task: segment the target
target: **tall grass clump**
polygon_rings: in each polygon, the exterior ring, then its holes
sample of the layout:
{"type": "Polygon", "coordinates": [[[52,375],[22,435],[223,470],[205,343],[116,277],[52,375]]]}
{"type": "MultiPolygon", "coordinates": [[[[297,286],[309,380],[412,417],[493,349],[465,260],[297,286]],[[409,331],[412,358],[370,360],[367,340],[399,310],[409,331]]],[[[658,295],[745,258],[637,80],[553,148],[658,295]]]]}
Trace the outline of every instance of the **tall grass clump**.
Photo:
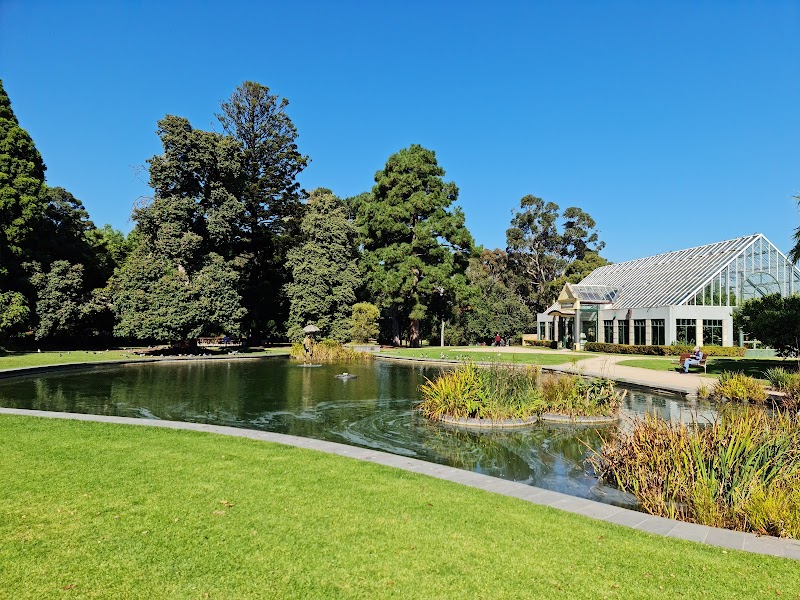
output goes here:
{"type": "Polygon", "coordinates": [[[541,371],[539,366],[530,366],[524,369],[495,365],[488,368],[482,368],[470,363],[465,363],[453,370],[441,372],[434,380],[427,379],[420,387],[422,400],[417,409],[425,416],[435,419],[441,419],[444,415],[456,418],[477,418],[497,420],[516,418],[527,418],[536,414],[536,408],[541,395],[538,387],[541,371]]]}
{"type": "Polygon", "coordinates": [[[555,413],[572,417],[587,416],[611,416],[618,411],[625,392],[615,391],[613,380],[598,378],[587,380],[577,376],[552,375],[542,379],[542,398],[539,412],[555,413]]]}
{"type": "Polygon", "coordinates": [[[516,418],[524,418],[543,413],[554,413],[572,416],[609,416],[617,411],[623,394],[615,391],[613,382],[605,379],[586,380],[575,375],[550,375],[542,378],[540,366],[530,366],[524,369],[496,364],[484,369],[471,363],[466,363],[453,370],[443,372],[433,380],[427,380],[420,388],[423,400],[418,408],[423,415],[436,419],[446,416],[457,418],[485,418],[494,420],[516,418]]]}
{"type": "Polygon", "coordinates": [[[782,393],[783,397],[777,403],[783,408],[797,411],[800,406],[800,373],[788,371],[781,367],[769,368],[765,373],[766,378],[768,379],[772,388],[782,393]]]}
{"type": "Polygon", "coordinates": [[[629,430],[619,430],[606,439],[590,462],[602,478],[635,495],[647,513],[718,527],[800,539],[800,416],[790,411],[770,411],[755,406],[729,406],[724,408],[713,423],[673,423],[651,415],[634,419],[629,430]]]}
{"type": "Polygon", "coordinates": [[[360,360],[371,360],[375,357],[369,352],[359,352],[346,347],[334,340],[324,339],[322,341],[313,344],[313,353],[311,356],[307,355],[302,343],[297,342],[293,343],[290,352],[290,358],[296,360],[312,360],[315,362],[346,362],[360,360]]]}
{"type": "Polygon", "coordinates": [[[752,377],[748,376],[741,372],[735,372],[725,371],[721,373],[717,382],[714,386],[713,393],[717,398],[722,398],[735,401],[763,403],[767,398],[767,394],[763,386],[759,381],[752,377]]]}

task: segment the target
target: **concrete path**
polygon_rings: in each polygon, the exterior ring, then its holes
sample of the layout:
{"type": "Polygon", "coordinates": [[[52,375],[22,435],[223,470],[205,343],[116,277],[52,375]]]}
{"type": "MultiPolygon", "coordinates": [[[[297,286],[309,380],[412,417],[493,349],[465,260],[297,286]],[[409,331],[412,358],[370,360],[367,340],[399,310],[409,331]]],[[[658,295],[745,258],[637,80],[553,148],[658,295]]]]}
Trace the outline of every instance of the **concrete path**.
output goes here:
{"type": "Polygon", "coordinates": [[[776,538],[682,522],[648,515],[643,513],[464,470],[374,450],[349,446],[342,444],[269,432],[193,423],[55,412],[0,408],[0,414],[32,416],[200,431],[277,443],[319,451],[406,470],[538,504],[655,534],[726,548],[791,559],[800,560],[800,541],[776,538]]]}
{"type": "Polygon", "coordinates": [[[560,365],[545,365],[542,369],[608,378],[624,383],[679,393],[694,397],[701,383],[711,386],[716,380],[693,372],[685,374],[674,371],[659,371],[635,367],[622,366],[617,363],[627,360],[638,359],[667,360],[677,360],[677,357],[651,357],[636,355],[611,355],[536,348],[511,346],[513,347],[480,347],[458,348],[461,352],[496,352],[500,355],[508,353],[513,354],[525,353],[562,354],[576,360],[575,365],[571,362],[560,365]]]}

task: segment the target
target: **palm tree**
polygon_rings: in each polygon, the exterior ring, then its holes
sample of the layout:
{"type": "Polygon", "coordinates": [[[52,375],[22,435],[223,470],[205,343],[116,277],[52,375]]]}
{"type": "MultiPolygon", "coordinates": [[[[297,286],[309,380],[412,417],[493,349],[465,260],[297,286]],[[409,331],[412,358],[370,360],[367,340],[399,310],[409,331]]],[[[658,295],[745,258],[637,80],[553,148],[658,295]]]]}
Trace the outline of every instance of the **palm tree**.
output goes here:
{"type": "MultiPolygon", "coordinates": [[[[797,263],[800,259],[800,227],[798,227],[795,232],[793,238],[794,236],[795,243],[794,247],[790,250],[789,255],[789,260],[793,263],[797,263]]],[[[795,200],[797,200],[800,206],[800,196],[794,196],[795,200]]]]}

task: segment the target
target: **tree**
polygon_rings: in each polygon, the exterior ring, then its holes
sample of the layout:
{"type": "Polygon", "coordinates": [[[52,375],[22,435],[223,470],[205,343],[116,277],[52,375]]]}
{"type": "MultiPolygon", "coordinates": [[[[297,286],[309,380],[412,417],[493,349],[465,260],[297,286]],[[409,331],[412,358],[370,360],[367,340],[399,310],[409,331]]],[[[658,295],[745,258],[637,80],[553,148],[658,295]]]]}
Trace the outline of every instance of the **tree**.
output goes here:
{"type": "Polygon", "coordinates": [[[23,295],[17,292],[0,292],[0,335],[5,335],[24,324],[29,317],[30,310],[27,301],[23,295]]]}
{"type": "Polygon", "coordinates": [[[532,327],[535,319],[515,286],[513,276],[508,267],[508,257],[505,251],[497,249],[492,251],[486,249],[477,257],[471,259],[466,273],[468,279],[467,294],[461,301],[464,307],[461,313],[461,320],[464,330],[465,342],[470,343],[492,339],[498,334],[505,339],[528,330],[532,327]]]}
{"type": "Polygon", "coordinates": [[[242,183],[240,147],[236,141],[223,135],[193,129],[187,120],[179,117],[169,116],[159,122],[159,132],[165,152],[150,159],[150,184],[156,192],[153,201],[135,209],[133,215],[136,225],[132,235],[136,245],[111,285],[114,310],[118,320],[114,330],[117,335],[172,342],[197,337],[205,333],[238,333],[245,312],[241,305],[239,270],[248,258],[236,253],[236,244],[241,228],[243,206],[239,199],[242,183]]]}
{"type": "Polygon", "coordinates": [[[472,237],[465,226],[463,212],[458,208],[449,209],[459,194],[455,184],[443,182],[444,171],[437,163],[435,153],[418,145],[413,145],[389,157],[385,167],[374,175],[376,183],[369,197],[361,197],[356,204],[358,225],[363,241],[365,267],[370,291],[378,304],[389,311],[392,323],[392,340],[395,345],[400,345],[400,322],[405,317],[410,321],[409,344],[415,347],[420,345],[420,322],[428,315],[431,303],[453,291],[453,274],[464,270],[473,245],[472,237]]]}
{"type": "Polygon", "coordinates": [[[79,332],[85,315],[87,299],[84,295],[83,264],[72,264],[66,260],[54,261],[48,271],[43,271],[39,262],[32,265],[31,283],[37,291],[36,312],[38,323],[35,332],[36,339],[70,335],[74,335],[79,332]]]}
{"type": "Polygon", "coordinates": [[[520,200],[520,211],[514,214],[510,227],[507,231],[507,249],[510,267],[514,273],[516,284],[522,293],[526,303],[533,314],[544,311],[556,298],[572,264],[581,261],[603,261],[598,254],[605,244],[599,240],[595,222],[588,214],[576,207],[569,207],[559,214],[559,205],[528,194],[520,200]]]}
{"type": "Polygon", "coordinates": [[[287,309],[283,296],[274,293],[274,289],[281,289],[291,280],[286,261],[288,250],[298,244],[299,227],[303,214],[302,200],[305,196],[296,179],[309,162],[308,157],[299,153],[296,142],[297,130],[286,112],[288,101],[270,93],[269,87],[247,80],[235,90],[227,102],[222,103],[218,117],[226,133],[240,144],[242,156],[243,186],[239,197],[243,204],[243,215],[237,247],[239,253],[247,256],[243,289],[243,302],[248,312],[247,328],[274,334],[276,327],[286,319],[287,309]]]}
{"type": "Polygon", "coordinates": [[[350,329],[349,319],[351,308],[356,303],[356,289],[359,285],[358,256],[355,226],[347,219],[347,207],[328,189],[321,188],[312,192],[306,213],[301,225],[302,244],[290,250],[287,259],[287,265],[292,275],[292,281],[284,287],[291,306],[287,323],[289,339],[297,341],[303,338],[303,327],[310,322],[320,328],[323,336],[342,342],[349,339],[350,329]]]}
{"type": "Polygon", "coordinates": [[[777,350],[780,354],[796,356],[800,348],[800,294],[783,297],[779,294],[772,294],[760,298],[756,298],[745,301],[734,315],[734,327],[742,330],[746,334],[777,350]]]}
{"type": "Polygon", "coordinates": [[[32,251],[35,246],[34,233],[43,216],[45,188],[44,175],[46,167],[28,132],[20,126],[0,79],[0,292],[4,300],[0,304],[0,310],[10,311],[6,314],[0,314],[0,322],[20,324],[20,320],[31,313],[25,307],[29,302],[30,290],[22,264],[32,259],[32,251]]]}
{"type": "Polygon", "coordinates": [[[368,302],[362,302],[353,305],[350,323],[351,321],[350,337],[355,342],[363,343],[378,337],[379,332],[378,321],[380,317],[380,311],[375,305],[368,302]]]}
{"type": "MultiPolygon", "coordinates": [[[[788,258],[792,263],[796,263],[800,262],[800,226],[795,230],[794,237],[795,243],[794,247],[790,250],[788,258]]],[[[795,196],[794,198],[800,205],[800,196],[795,196]]]]}

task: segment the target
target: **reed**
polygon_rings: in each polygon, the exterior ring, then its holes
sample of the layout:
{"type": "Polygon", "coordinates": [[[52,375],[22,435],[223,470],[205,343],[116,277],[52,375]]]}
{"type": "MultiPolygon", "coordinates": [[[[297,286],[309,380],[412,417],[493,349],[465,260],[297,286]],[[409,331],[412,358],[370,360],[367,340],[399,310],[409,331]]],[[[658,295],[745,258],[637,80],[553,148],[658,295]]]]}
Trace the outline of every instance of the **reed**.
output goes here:
{"type": "Polygon", "coordinates": [[[631,428],[619,430],[603,441],[600,449],[589,461],[601,477],[634,494],[647,513],[713,526],[800,539],[800,416],[790,411],[771,411],[755,406],[729,406],[723,408],[714,422],[682,424],[665,421],[651,414],[631,421],[631,428]]]}
{"type": "Polygon", "coordinates": [[[348,348],[333,340],[323,339],[321,342],[313,344],[313,352],[310,356],[306,354],[305,350],[302,344],[298,342],[293,343],[290,352],[290,358],[296,360],[307,360],[315,362],[344,362],[370,360],[374,358],[373,354],[369,352],[361,352],[348,348]]]}
{"type": "Polygon", "coordinates": [[[614,382],[604,379],[587,380],[573,375],[550,375],[543,377],[539,366],[529,366],[523,369],[497,364],[483,368],[471,363],[464,363],[455,369],[441,372],[434,380],[428,380],[420,386],[422,401],[418,407],[422,415],[438,420],[443,417],[500,419],[523,418],[548,412],[574,416],[607,416],[617,412],[622,395],[614,390],[614,382]]]}
{"type": "Polygon", "coordinates": [[[762,403],[768,398],[767,394],[763,386],[759,381],[752,377],[748,376],[741,372],[723,371],[714,386],[713,393],[715,397],[734,401],[762,403]]]}

